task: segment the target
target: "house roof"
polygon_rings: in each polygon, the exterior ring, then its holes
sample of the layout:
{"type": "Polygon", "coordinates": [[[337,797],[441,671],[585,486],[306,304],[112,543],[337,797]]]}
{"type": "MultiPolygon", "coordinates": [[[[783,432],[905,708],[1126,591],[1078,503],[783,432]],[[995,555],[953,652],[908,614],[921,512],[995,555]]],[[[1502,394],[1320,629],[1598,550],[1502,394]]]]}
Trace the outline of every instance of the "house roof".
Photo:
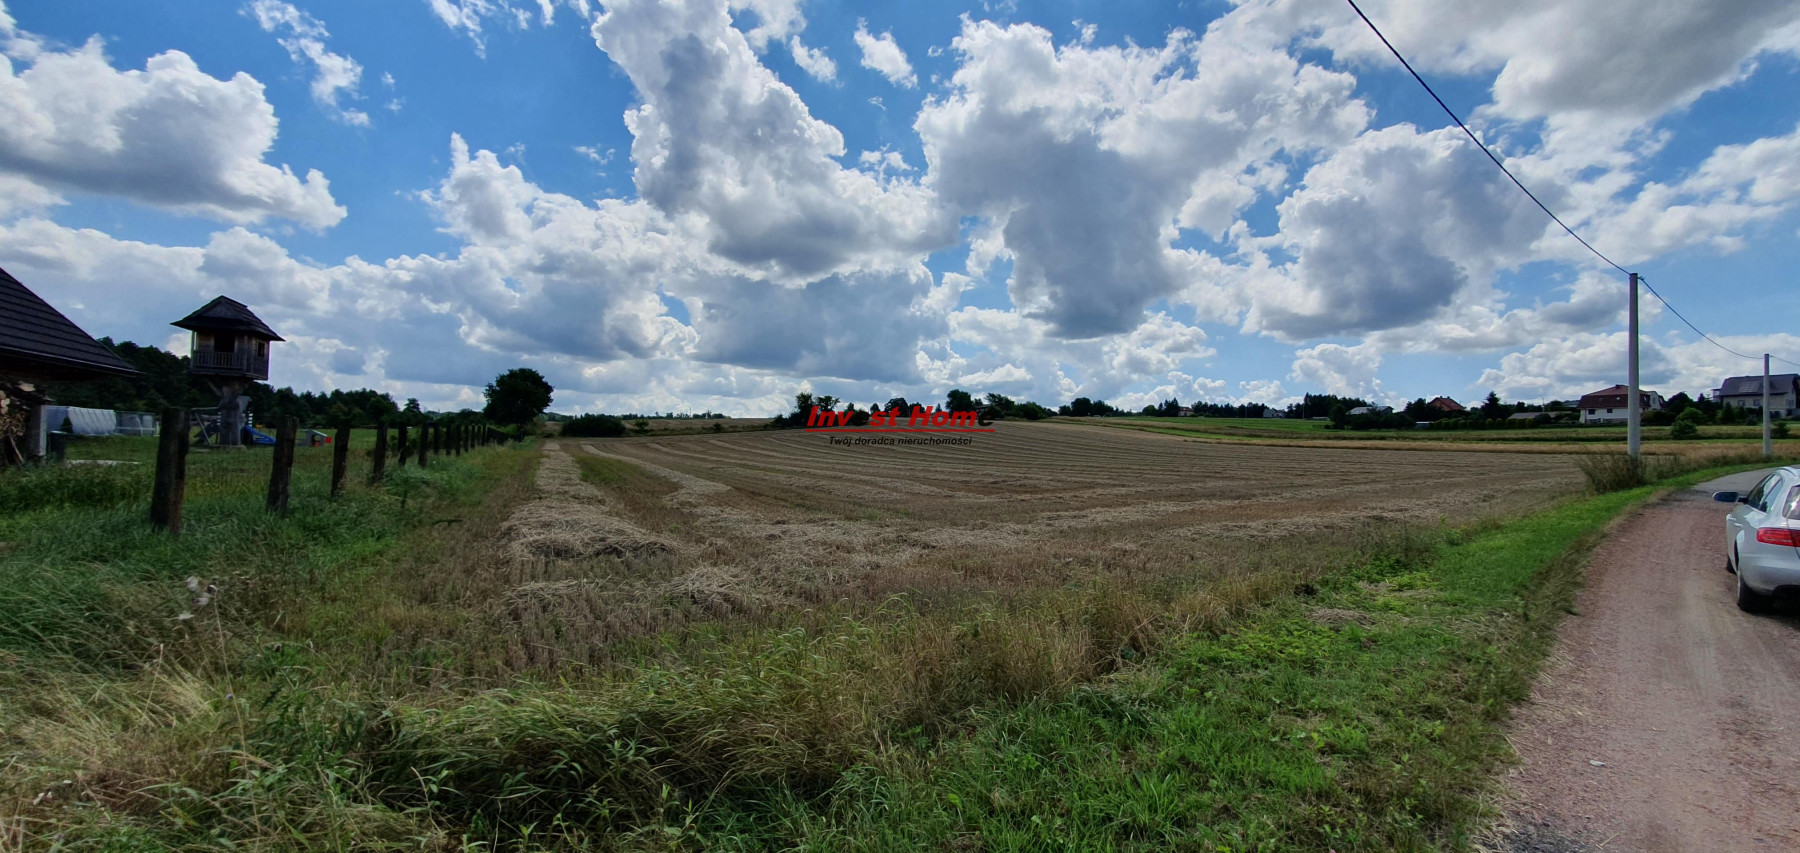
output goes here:
{"type": "Polygon", "coordinates": [[[136,370],[5,271],[0,268],[0,372],[12,372],[58,379],[94,379],[106,376],[136,374],[136,370]]]}
{"type": "Polygon", "coordinates": [[[284,340],[243,304],[225,296],[221,295],[197,310],[171,325],[194,331],[220,331],[245,333],[275,341],[284,340]]]}
{"type": "MultiPolygon", "coordinates": [[[[1763,387],[1761,375],[1739,376],[1726,378],[1717,393],[1722,396],[1761,395],[1763,387]]],[[[1800,382],[1800,374],[1773,374],[1769,377],[1771,390],[1791,388],[1800,382]]]]}
{"type": "MultiPolygon", "coordinates": [[[[1607,388],[1585,394],[1580,399],[1584,401],[1594,398],[1604,398],[1617,397],[1623,400],[1629,397],[1629,389],[1627,385],[1619,384],[1607,388]]],[[[1652,390],[1640,387],[1638,395],[1652,401],[1662,400],[1660,393],[1652,390]]],[[[1578,402],[1578,407],[1585,407],[1582,403],[1578,402]]]]}
{"type": "Polygon", "coordinates": [[[1451,412],[1466,411],[1465,407],[1453,399],[1443,396],[1438,396],[1429,401],[1428,405],[1444,411],[1451,412]]]}

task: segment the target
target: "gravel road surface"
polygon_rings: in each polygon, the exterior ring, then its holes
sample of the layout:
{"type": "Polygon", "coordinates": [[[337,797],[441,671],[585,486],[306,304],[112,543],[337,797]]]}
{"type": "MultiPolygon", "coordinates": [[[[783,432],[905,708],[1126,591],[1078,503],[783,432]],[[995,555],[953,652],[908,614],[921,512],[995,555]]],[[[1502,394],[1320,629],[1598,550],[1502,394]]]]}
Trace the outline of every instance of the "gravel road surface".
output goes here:
{"type": "Polygon", "coordinates": [[[1791,606],[1763,616],[1741,613],[1734,605],[1734,579],[1724,569],[1723,519],[1729,507],[1709,500],[1712,490],[1747,490],[1762,474],[1730,477],[1669,497],[1624,522],[1592,556],[1585,589],[1528,704],[1520,707],[1510,737],[1523,762],[1509,774],[1505,850],[1574,853],[1581,851],[1800,851],[1800,618],[1791,606]]]}

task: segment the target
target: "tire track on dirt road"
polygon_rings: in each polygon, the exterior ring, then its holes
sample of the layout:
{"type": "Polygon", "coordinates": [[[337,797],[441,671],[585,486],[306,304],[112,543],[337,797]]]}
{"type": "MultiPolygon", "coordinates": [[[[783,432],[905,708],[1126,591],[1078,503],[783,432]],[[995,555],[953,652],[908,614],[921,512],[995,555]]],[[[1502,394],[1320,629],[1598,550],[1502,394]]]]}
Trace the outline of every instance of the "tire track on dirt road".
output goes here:
{"type": "Polygon", "coordinates": [[[1725,507],[1695,488],[1663,499],[1618,526],[1589,562],[1586,585],[1529,702],[1518,710],[1510,737],[1522,761],[1509,775],[1508,827],[1499,848],[1511,851],[1780,851],[1800,849],[1800,620],[1791,606],[1765,616],[1736,610],[1734,578],[1723,569],[1725,507]]]}

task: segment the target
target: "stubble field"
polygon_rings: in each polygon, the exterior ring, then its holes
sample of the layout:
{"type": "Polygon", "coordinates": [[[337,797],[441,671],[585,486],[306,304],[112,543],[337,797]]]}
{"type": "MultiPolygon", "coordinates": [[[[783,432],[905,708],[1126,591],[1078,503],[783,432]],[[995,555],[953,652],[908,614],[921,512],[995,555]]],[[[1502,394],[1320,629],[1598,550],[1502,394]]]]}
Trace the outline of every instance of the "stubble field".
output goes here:
{"type": "MultiPolygon", "coordinates": [[[[187,528],[179,541],[148,532],[141,515],[149,478],[141,467],[78,466],[0,482],[0,644],[1,848],[472,849],[1031,849],[1058,840],[1093,849],[1434,848],[1469,824],[1497,740],[1490,723],[1519,681],[1487,657],[1510,629],[1484,608],[1511,607],[1511,591],[1447,607],[1429,570],[1448,543],[1579,494],[1583,479],[1568,455],[1229,445],[1073,424],[1003,422],[965,445],[847,445],[800,432],[546,440],[537,446],[485,448],[366,485],[367,460],[355,453],[347,492],[327,498],[324,453],[303,450],[289,519],[260,512],[265,456],[197,454],[187,528]]],[[[123,442],[100,450],[140,456],[148,446],[123,442]]]]}
{"type": "Polygon", "coordinates": [[[1231,446],[1075,426],[1011,422],[964,445],[844,445],[821,434],[770,432],[737,436],[552,442],[545,454],[547,471],[572,460],[596,487],[586,500],[626,525],[618,550],[591,543],[596,552],[653,553],[633,583],[654,579],[754,612],[833,602],[878,602],[902,593],[921,601],[950,601],[965,596],[1002,597],[1102,578],[1139,587],[1242,577],[1263,566],[1305,569],[1340,558],[1346,548],[1401,528],[1455,525],[1536,508],[1580,489],[1581,477],[1569,456],[1231,446]]]}

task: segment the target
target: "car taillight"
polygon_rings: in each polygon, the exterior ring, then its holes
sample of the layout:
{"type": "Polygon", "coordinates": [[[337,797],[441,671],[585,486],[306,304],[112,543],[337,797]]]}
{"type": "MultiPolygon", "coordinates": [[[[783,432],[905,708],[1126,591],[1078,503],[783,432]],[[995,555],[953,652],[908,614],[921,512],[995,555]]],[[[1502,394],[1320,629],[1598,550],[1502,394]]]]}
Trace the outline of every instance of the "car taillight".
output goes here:
{"type": "Polygon", "coordinates": [[[1756,535],[1757,542],[1766,544],[1795,546],[1800,548],[1800,531],[1784,528],[1758,528],[1756,535]]]}

